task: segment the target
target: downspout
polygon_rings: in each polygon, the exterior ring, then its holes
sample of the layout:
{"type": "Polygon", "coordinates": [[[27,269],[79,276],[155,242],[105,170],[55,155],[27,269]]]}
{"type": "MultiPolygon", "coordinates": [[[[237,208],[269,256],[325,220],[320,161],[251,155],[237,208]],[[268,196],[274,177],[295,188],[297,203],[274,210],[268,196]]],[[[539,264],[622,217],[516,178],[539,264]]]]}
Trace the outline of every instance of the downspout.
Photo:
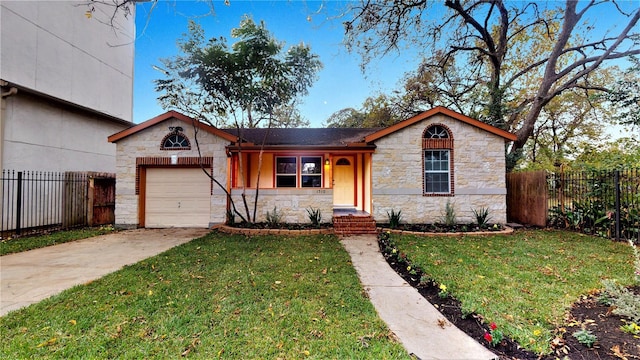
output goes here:
{"type": "MultiPolygon", "coordinates": [[[[0,100],[0,170],[3,170],[3,160],[4,136],[4,120],[5,116],[6,106],[5,98],[13,95],[17,94],[18,90],[16,87],[9,87],[8,91],[1,91],[0,94],[1,95],[0,100]]],[[[9,86],[9,83],[3,80],[0,80],[0,89],[3,89],[9,86]]]]}

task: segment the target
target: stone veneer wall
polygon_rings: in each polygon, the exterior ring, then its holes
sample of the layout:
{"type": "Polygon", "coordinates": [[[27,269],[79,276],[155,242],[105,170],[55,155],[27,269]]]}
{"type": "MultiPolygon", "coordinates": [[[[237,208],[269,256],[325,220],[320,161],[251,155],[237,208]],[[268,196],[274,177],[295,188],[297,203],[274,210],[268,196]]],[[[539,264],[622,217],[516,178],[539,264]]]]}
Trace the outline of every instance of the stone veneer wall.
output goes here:
{"type": "Polygon", "coordinates": [[[376,141],[377,147],[372,159],[372,180],[373,216],[377,222],[388,222],[387,212],[391,210],[401,210],[403,222],[412,223],[428,223],[439,222],[443,215],[447,201],[451,202],[456,212],[458,222],[474,222],[475,218],[471,209],[479,210],[484,207],[489,208],[490,222],[506,223],[505,144],[503,138],[457,120],[441,115],[437,115],[398,131],[376,141]],[[423,157],[422,138],[424,130],[431,124],[443,124],[451,130],[454,141],[454,185],[454,196],[423,196],[423,157]]]}
{"type": "MultiPolygon", "coordinates": [[[[116,143],[116,193],[115,226],[121,228],[133,228],[139,226],[138,215],[138,202],[139,196],[136,192],[136,158],[145,157],[169,157],[174,154],[180,157],[198,157],[198,152],[195,141],[193,127],[182,121],[174,119],[170,119],[120,140],[116,143]],[[169,133],[169,126],[180,126],[184,129],[183,134],[187,136],[191,144],[191,150],[160,150],[162,139],[169,133]]],[[[225,150],[228,141],[203,131],[198,131],[198,140],[203,157],[213,157],[213,169],[214,177],[225,187],[227,182],[227,158],[225,150]]],[[[224,223],[226,216],[226,195],[214,182],[211,198],[211,224],[224,223]]]]}
{"type": "MultiPolygon", "coordinates": [[[[311,208],[316,209],[320,209],[322,217],[321,222],[331,222],[333,214],[333,189],[281,189],[260,189],[258,194],[257,217],[257,222],[262,222],[266,221],[266,212],[273,212],[274,206],[283,216],[283,222],[290,223],[310,223],[306,209],[311,208]]],[[[233,189],[232,196],[236,207],[244,216],[244,209],[241,196],[242,189],[233,189]]],[[[255,189],[246,189],[247,204],[252,212],[255,195],[255,189]]],[[[241,220],[236,217],[236,221],[241,220]]]]}

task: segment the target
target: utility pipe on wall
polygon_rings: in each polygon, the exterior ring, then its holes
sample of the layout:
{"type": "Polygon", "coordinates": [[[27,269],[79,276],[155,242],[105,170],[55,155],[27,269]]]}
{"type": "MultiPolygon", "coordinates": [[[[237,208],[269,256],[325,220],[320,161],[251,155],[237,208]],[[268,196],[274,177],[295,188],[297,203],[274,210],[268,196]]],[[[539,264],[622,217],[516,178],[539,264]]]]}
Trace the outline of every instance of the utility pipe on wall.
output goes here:
{"type": "MultiPolygon", "coordinates": [[[[4,169],[3,168],[3,158],[4,136],[4,115],[6,107],[5,100],[3,100],[7,97],[17,94],[18,90],[16,87],[10,87],[8,91],[0,91],[0,98],[0,170],[4,169]]],[[[9,83],[3,80],[0,80],[0,89],[4,89],[4,88],[9,86],[9,83]]]]}

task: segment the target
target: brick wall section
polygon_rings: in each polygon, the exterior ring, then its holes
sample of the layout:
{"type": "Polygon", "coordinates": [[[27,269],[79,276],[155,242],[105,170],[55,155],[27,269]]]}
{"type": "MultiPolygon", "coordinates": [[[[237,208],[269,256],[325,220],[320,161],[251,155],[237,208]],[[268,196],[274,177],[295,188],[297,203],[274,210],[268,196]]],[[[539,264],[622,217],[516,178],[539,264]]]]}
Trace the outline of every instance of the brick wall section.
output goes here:
{"type": "Polygon", "coordinates": [[[419,223],[430,223],[440,221],[448,200],[454,205],[459,222],[474,222],[472,209],[489,208],[490,222],[506,223],[505,148],[505,143],[503,138],[467,124],[441,115],[437,115],[423,121],[412,125],[380,139],[376,141],[377,148],[372,160],[373,206],[372,215],[377,222],[388,222],[387,213],[390,209],[401,210],[404,222],[419,223]],[[430,124],[442,124],[450,130],[455,141],[453,155],[455,196],[423,196],[423,132],[430,124]]]}
{"type": "MultiPolygon", "coordinates": [[[[170,162],[170,155],[178,155],[178,163],[187,165],[199,157],[195,141],[194,132],[192,127],[179,120],[170,119],[155,126],[146,129],[122,139],[117,142],[116,176],[117,180],[116,195],[115,224],[119,227],[129,228],[138,226],[138,199],[136,175],[136,161],[151,162],[170,162]],[[191,150],[161,150],[162,141],[170,131],[168,126],[180,126],[184,128],[183,132],[188,138],[192,145],[191,150]],[[146,160],[137,160],[140,158],[146,158],[146,160]],[[158,160],[148,160],[155,158],[158,160]]],[[[198,140],[203,157],[212,159],[211,164],[215,178],[226,186],[227,178],[227,159],[225,147],[229,142],[201,130],[198,134],[198,140]]],[[[224,193],[217,185],[213,184],[211,199],[211,215],[210,222],[214,224],[224,222],[226,214],[226,198],[224,193]]]]}
{"type": "Polygon", "coordinates": [[[337,216],[333,217],[334,233],[344,235],[353,234],[377,234],[377,229],[375,220],[370,216],[358,216],[348,215],[346,216],[337,216]]]}

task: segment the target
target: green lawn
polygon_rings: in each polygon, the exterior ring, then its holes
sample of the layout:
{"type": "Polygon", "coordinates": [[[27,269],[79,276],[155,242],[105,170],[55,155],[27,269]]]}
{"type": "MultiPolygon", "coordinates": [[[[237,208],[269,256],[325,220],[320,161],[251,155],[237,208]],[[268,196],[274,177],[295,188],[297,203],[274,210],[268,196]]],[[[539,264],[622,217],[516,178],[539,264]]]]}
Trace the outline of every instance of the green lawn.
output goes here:
{"type": "Polygon", "coordinates": [[[181,358],[272,359],[410,359],[401,345],[393,340],[388,330],[364,294],[347,254],[335,236],[288,237],[246,237],[213,233],[88,284],[76,287],[50,299],[0,318],[2,332],[0,358],[181,358]]]}
{"type": "Polygon", "coordinates": [[[633,283],[633,256],[631,248],[628,244],[576,233],[540,230],[536,231],[519,231],[512,235],[449,237],[423,237],[390,235],[399,252],[406,253],[409,260],[424,271],[426,277],[446,286],[447,291],[461,301],[464,313],[479,313],[489,322],[493,321],[510,337],[517,341],[524,347],[539,353],[550,352],[549,342],[554,336],[553,331],[564,324],[564,317],[572,303],[580,298],[602,288],[601,279],[610,278],[619,280],[621,284],[629,285],[633,283]]]}
{"type": "Polygon", "coordinates": [[[113,226],[99,226],[101,227],[84,228],[53,232],[45,235],[29,236],[22,237],[5,240],[0,240],[0,256],[49,246],[106,234],[114,231],[113,226]]]}

